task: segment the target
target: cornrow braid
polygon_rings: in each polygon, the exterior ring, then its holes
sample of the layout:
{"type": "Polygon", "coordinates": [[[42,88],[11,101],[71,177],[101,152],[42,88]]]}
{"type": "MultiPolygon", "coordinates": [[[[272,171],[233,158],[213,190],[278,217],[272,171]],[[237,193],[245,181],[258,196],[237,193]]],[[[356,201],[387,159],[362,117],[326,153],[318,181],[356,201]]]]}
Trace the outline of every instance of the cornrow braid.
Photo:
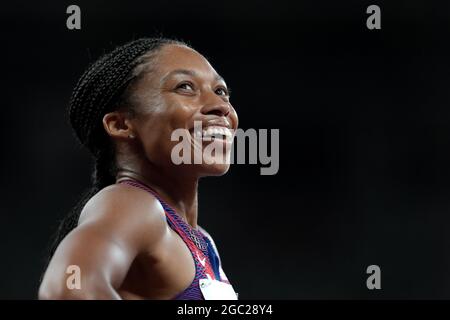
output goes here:
{"type": "Polygon", "coordinates": [[[188,45],[180,41],[162,38],[142,38],[123,45],[104,55],[91,65],[82,75],[75,87],[70,100],[69,109],[69,120],[79,142],[90,151],[95,161],[94,170],[92,174],[92,187],[86,190],[70,213],[61,221],[54,240],[49,249],[49,262],[59,244],[71,230],[77,226],[80,214],[86,202],[102,188],[115,183],[115,170],[114,149],[103,126],[102,121],[104,115],[118,108],[118,106],[124,104],[132,111],[133,106],[128,101],[127,93],[132,85],[133,81],[139,77],[138,67],[152,59],[154,53],[167,44],[188,45]]]}
{"type": "Polygon", "coordinates": [[[173,41],[164,39],[139,39],[117,48],[108,54],[104,55],[85,71],[76,85],[71,98],[69,110],[70,122],[80,142],[87,147],[91,152],[95,152],[97,135],[91,133],[98,127],[101,126],[100,116],[112,110],[115,103],[133,77],[132,71],[139,62],[139,57],[145,53],[157,49],[162,45],[173,41]]]}

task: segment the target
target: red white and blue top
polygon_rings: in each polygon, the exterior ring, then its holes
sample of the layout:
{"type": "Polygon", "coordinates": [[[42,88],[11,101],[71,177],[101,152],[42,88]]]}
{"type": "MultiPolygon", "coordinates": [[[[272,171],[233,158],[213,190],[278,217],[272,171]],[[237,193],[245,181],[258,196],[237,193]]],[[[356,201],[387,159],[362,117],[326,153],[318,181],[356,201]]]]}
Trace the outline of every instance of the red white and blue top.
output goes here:
{"type": "Polygon", "coordinates": [[[220,281],[229,284],[229,282],[221,266],[220,258],[216,247],[212,239],[206,231],[200,227],[194,228],[187,223],[177,214],[175,210],[168,205],[152,188],[134,179],[128,178],[117,183],[125,184],[143,189],[153,195],[161,204],[165,212],[168,225],[180,236],[189,249],[194,260],[196,272],[193,280],[189,287],[174,297],[175,300],[203,300],[204,298],[200,289],[199,280],[208,278],[220,281]]]}

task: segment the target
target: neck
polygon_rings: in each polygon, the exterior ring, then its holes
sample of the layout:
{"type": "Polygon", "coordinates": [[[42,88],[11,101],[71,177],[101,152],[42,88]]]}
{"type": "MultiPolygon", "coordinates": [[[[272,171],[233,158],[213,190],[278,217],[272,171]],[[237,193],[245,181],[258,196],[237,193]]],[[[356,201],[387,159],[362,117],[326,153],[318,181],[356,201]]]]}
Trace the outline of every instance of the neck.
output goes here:
{"type": "Polygon", "coordinates": [[[152,188],[160,195],[162,199],[175,209],[178,215],[186,222],[194,228],[197,228],[198,208],[197,196],[198,188],[198,178],[172,175],[168,175],[162,170],[157,170],[154,168],[149,170],[147,164],[147,169],[139,168],[140,169],[123,166],[119,168],[116,177],[116,181],[119,181],[128,178],[134,179],[152,188]]]}

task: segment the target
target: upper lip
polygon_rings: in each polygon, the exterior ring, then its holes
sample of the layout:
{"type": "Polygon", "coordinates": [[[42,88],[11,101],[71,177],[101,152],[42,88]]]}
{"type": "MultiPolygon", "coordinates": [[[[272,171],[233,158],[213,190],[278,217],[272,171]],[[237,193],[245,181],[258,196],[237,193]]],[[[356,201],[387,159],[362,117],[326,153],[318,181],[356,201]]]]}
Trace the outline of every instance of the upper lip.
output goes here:
{"type": "MultiPolygon", "coordinates": [[[[216,119],[211,119],[202,121],[200,120],[196,120],[202,122],[201,125],[202,125],[202,129],[212,126],[224,127],[230,129],[231,129],[231,125],[227,118],[218,118],[216,119]]],[[[194,126],[192,126],[190,130],[194,130],[194,126]]]]}

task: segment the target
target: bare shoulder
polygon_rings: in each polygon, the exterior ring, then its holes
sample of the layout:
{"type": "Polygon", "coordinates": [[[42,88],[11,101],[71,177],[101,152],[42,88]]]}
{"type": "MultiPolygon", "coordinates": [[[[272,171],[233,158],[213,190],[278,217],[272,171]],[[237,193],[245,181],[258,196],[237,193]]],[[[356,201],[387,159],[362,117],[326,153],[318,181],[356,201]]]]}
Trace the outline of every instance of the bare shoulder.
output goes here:
{"type": "Polygon", "coordinates": [[[99,228],[99,232],[105,232],[114,233],[111,235],[130,240],[140,246],[145,246],[150,242],[154,242],[160,239],[167,231],[168,227],[165,218],[165,213],[159,201],[151,194],[139,188],[123,184],[115,184],[105,188],[92,197],[86,204],[82,211],[79,221],[79,227],[90,225],[97,225],[99,228]]]}
{"type": "Polygon", "coordinates": [[[78,225],[66,236],[58,247],[46,271],[40,290],[40,297],[61,298],[70,298],[103,297],[114,298],[118,297],[111,288],[118,288],[125,278],[133,261],[137,255],[143,252],[150,253],[157,252],[167,233],[167,225],[164,212],[160,204],[153,196],[140,189],[131,186],[121,185],[112,185],[102,190],[90,199],[83,209],[78,225]],[[67,267],[72,265],[78,266],[84,275],[83,290],[78,292],[66,289],[67,267]]]}

